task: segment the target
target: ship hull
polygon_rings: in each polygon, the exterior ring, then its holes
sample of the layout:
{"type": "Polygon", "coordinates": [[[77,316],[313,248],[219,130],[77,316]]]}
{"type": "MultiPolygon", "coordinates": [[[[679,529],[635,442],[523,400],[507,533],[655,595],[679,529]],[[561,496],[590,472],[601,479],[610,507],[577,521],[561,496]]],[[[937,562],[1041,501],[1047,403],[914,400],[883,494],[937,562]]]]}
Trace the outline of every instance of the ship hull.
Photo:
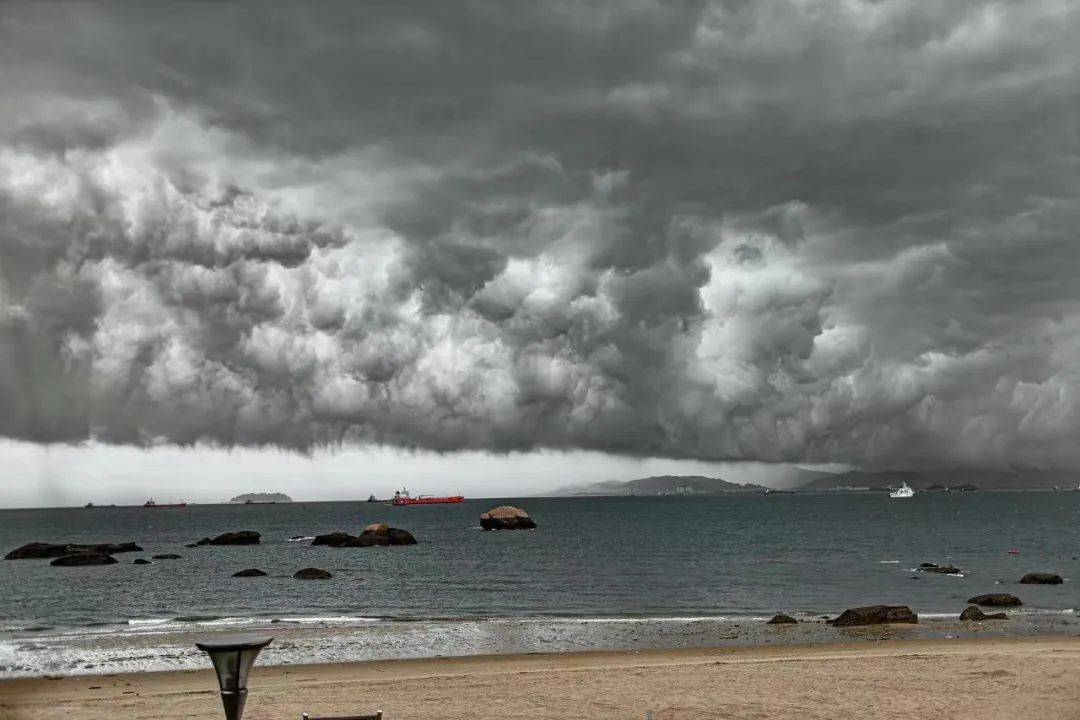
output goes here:
{"type": "Polygon", "coordinates": [[[464,496],[452,496],[448,497],[430,497],[408,498],[395,498],[391,505],[398,506],[425,505],[450,504],[455,504],[464,502],[464,496]]]}

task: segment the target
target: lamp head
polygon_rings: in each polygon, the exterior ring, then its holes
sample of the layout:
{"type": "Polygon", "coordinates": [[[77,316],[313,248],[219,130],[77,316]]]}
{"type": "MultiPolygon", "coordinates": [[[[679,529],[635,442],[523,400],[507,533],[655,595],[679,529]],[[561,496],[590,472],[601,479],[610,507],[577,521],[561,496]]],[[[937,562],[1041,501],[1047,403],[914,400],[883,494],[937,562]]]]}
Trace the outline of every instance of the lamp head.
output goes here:
{"type": "Polygon", "coordinates": [[[227,720],[240,720],[246,699],[248,675],[260,651],[271,642],[272,637],[246,634],[223,634],[209,637],[195,643],[198,648],[208,653],[218,676],[221,694],[227,720]]]}

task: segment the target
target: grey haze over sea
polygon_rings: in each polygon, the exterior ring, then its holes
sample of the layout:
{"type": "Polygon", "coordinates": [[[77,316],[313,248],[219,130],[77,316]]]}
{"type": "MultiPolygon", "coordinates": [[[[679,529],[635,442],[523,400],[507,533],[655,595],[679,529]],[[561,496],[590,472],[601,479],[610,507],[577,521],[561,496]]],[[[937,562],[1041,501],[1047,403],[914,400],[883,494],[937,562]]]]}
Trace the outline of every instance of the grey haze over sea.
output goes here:
{"type": "MultiPolygon", "coordinates": [[[[478,514],[500,500],[472,500],[457,506],[398,508],[369,503],[313,503],[193,506],[175,510],[131,508],[0,510],[0,547],[4,552],[30,541],[137,541],[146,552],[118,555],[119,565],[60,569],[38,560],[0,561],[0,676],[197,667],[203,660],[191,649],[190,634],[230,628],[271,628],[278,638],[265,661],[282,663],[503,652],[696,645],[778,641],[762,622],[779,609],[808,619],[854,606],[883,602],[909,604],[926,619],[955,617],[973,594],[1012,591],[1026,602],[1013,619],[993,629],[1004,632],[1061,631],[1080,602],[1080,589],[1073,580],[1080,561],[1080,492],[924,493],[902,502],[877,492],[693,497],[533,498],[512,501],[528,509],[541,527],[535,531],[488,533],[478,529],[478,514]],[[310,546],[310,536],[334,530],[353,531],[375,520],[412,530],[420,544],[409,547],[351,549],[310,546]],[[264,537],[259,546],[185,548],[184,543],[238,528],[256,530],[264,537]],[[1024,572],[1057,571],[1067,579],[1060,587],[1015,585],[1024,572]],[[912,569],[927,560],[961,566],[963,577],[916,574],[912,569]],[[335,577],[323,582],[293,580],[293,571],[310,566],[329,569],[335,577]],[[170,551],[183,558],[134,566],[133,559],[170,551]],[[234,580],[233,571],[261,567],[270,577],[234,580]]],[[[841,631],[816,623],[794,628],[779,642],[836,638],[841,631]]]]}

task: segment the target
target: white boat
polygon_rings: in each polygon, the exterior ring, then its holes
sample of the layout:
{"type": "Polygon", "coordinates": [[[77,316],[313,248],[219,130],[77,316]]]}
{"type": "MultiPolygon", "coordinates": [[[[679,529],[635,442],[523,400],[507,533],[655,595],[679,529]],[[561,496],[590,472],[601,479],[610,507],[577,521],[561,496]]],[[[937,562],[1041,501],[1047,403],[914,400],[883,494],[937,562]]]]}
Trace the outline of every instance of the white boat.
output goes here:
{"type": "Polygon", "coordinates": [[[890,491],[890,498],[910,498],[914,496],[915,492],[906,482],[903,482],[900,488],[890,491]]]}

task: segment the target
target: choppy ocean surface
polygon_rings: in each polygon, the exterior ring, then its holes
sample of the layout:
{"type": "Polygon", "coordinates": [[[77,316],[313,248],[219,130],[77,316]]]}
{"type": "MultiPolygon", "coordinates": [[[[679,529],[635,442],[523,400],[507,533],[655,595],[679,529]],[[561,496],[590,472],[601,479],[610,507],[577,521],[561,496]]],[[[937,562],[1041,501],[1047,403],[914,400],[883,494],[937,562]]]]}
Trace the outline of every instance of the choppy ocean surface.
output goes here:
{"type": "MultiPolygon", "coordinates": [[[[536,531],[482,532],[477,515],[502,500],[469,501],[460,505],[400,508],[360,502],[190,506],[183,509],[104,508],[0,511],[0,554],[30,541],[83,542],[136,541],[146,552],[117,555],[118,565],[81,568],[51,568],[46,560],[0,561],[0,676],[196,667],[205,663],[190,646],[190,634],[237,628],[269,628],[278,638],[266,662],[308,662],[483,653],[703,645],[777,641],[762,622],[779,610],[809,619],[854,606],[878,603],[907,603],[931,623],[909,632],[961,634],[990,631],[951,622],[973,594],[1011,591],[1026,604],[993,632],[1076,632],[1072,619],[1080,594],[1074,578],[1080,561],[1080,492],[979,492],[918,495],[911,500],[891,500],[882,492],[698,497],[532,498],[509,501],[528,510],[540,526],[536,531]],[[376,520],[409,530],[419,539],[416,546],[381,548],[328,548],[290,539],[338,530],[354,532],[376,520]],[[185,548],[187,542],[242,528],[262,533],[259,546],[185,548]],[[1059,586],[1016,585],[1021,574],[1034,571],[1059,572],[1067,581],[1059,586]],[[920,562],[950,563],[963,569],[962,577],[913,573],[920,562]],[[327,581],[294,581],[293,572],[311,566],[329,569],[334,577],[327,581]],[[134,566],[132,559],[173,552],[183,558],[134,566]],[[271,576],[234,580],[231,573],[253,566],[271,576]]],[[[818,622],[785,630],[781,641],[816,641],[840,632],[818,622]]]]}

